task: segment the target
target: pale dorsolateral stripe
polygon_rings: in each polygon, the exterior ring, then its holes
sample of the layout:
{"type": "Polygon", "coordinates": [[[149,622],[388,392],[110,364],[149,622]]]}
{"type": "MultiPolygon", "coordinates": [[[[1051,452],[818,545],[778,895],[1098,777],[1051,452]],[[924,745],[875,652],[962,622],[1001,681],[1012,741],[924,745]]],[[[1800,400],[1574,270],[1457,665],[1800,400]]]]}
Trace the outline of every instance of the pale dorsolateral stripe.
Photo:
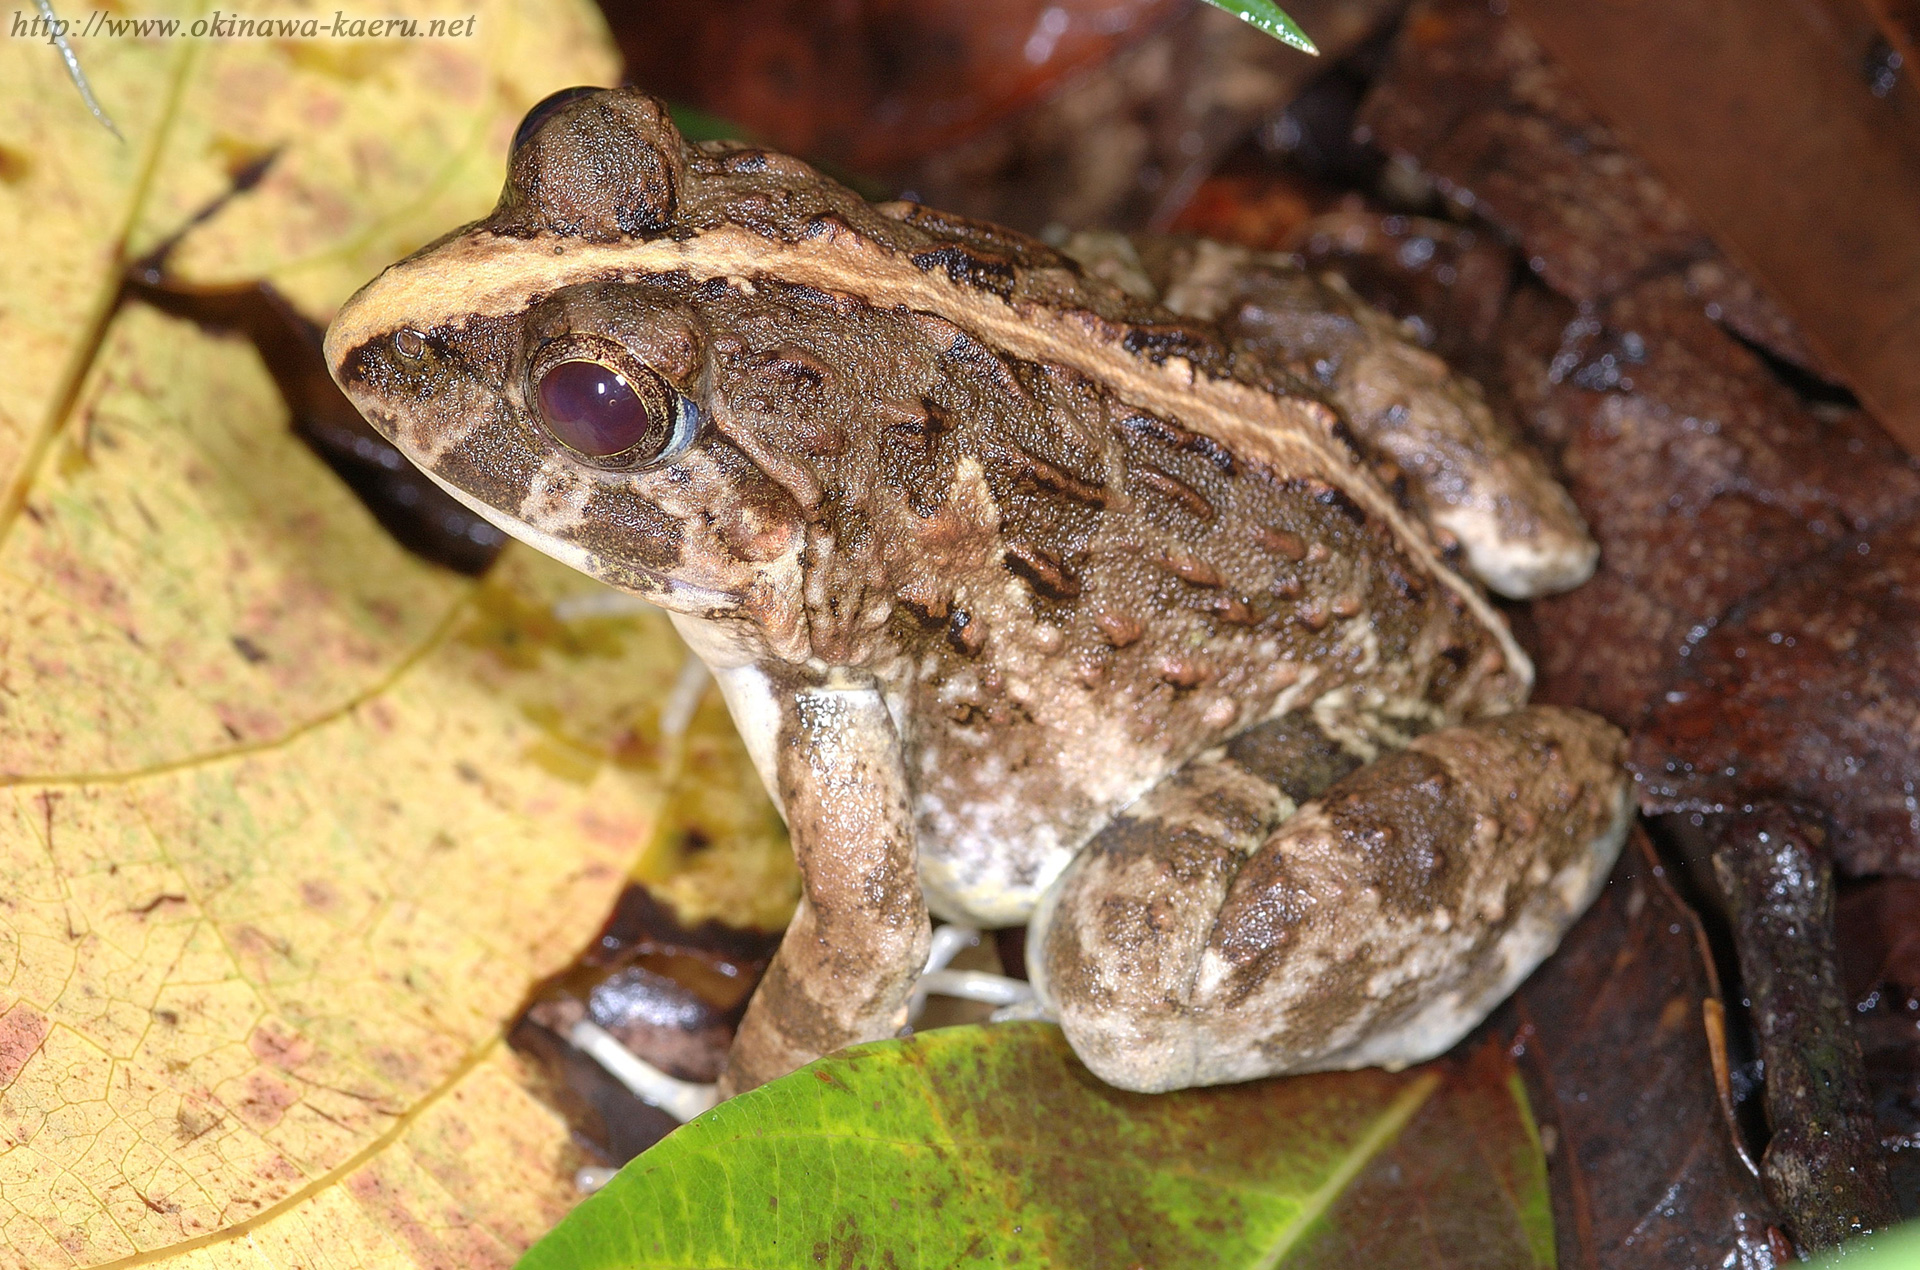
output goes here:
{"type": "MultiPolygon", "coordinates": [[[[870,304],[931,313],[1021,357],[1062,364],[1112,386],[1124,400],[1159,414],[1200,423],[1220,440],[1249,454],[1271,456],[1282,469],[1344,474],[1357,466],[1334,439],[1324,407],[1200,374],[1183,357],[1152,364],[1122,346],[1127,328],[1075,311],[1012,303],[932,275],[876,242],[841,232],[828,241],[773,242],[730,224],[680,240],[601,244],[547,235],[522,240],[477,233],[453,240],[421,258],[390,268],[350,301],[326,334],[328,364],[340,368],[350,351],[400,330],[520,312],[534,293],[549,294],[571,283],[672,272],[749,283],[762,276],[863,297],[870,304]]],[[[1409,555],[1426,566],[1497,639],[1509,669],[1524,683],[1532,680],[1532,664],[1482,595],[1445,565],[1382,490],[1363,480],[1346,485],[1347,495],[1388,526],[1409,555]]]]}

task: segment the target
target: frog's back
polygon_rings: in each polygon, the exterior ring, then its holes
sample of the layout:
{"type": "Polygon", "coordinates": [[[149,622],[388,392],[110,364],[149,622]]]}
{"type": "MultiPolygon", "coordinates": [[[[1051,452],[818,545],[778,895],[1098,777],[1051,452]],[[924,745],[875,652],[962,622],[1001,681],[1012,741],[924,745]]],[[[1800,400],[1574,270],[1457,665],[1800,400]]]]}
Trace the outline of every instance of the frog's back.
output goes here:
{"type": "Polygon", "coordinates": [[[369,285],[328,336],[341,381],[422,460],[544,548],[725,632],[730,660],[873,673],[885,686],[906,746],[934,902],[983,920],[1018,920],[1072,853],[1122,805],[1194,754],[1281,712],[1305,710],[1361,748],[1520,702],[1531,672],[1500,619],[1367,471],[1328,404],[1237,364],[1215,331],[1091,277],[1044,243],[907,204],[872,205],[796,160],[746,147],[686,145],[649,98],[608,93],[581,103],[512,159],[507,193],[493,214],[369,285]],[[704,429],[672,464],[603,472],[497,421],[526,411],[525,366],[556,330],[614,342],[695,405],[704,429]],[[437,393],[423,397],[392,333],[429,331],[437,393]]]}
{"type": "Polygon", "coordinates": [[[890,425],[872,419],[873,449],[849,456],[848,470],[877,473],[831,535],[841,579],[819,593],[846,599],[858,578],[885,592],[884,621],[848,649],[888,685],[916,781],[925,880],[936,909],[990,923],[1018,921],[1078,847],[1116,811],[1190,757],[1264,720],[1299,709],[1364,755],[1464,717],[1506,711],[1524,699],[1529,668],[1475,594],[1380,509],[1386,500],[1358,465],[1327,463],[1324,449],[1278,431],[1271,446],[1144,398],[1062,359],[992,347],[953,321],[953,344],[935,355],[916,418],[890,425]]]}

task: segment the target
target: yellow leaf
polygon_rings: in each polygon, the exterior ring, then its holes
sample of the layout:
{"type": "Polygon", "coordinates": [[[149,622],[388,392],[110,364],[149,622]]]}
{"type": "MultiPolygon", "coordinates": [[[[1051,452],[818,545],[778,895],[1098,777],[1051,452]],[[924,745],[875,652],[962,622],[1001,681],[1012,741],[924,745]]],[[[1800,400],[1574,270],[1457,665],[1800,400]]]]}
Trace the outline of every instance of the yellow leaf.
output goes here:
{"type": "MultiPolygon", "coordinates": [[[[170,264],[194,281],[272,280],[317,318],[390,259],[487,208],[497,193],[506,141],[524,108],[555,87],[611,80],[616,68],[595,14],[579,0],[486,0],[476,9],[403,1],[380,13],[476,17],[472,38],[373,42],[108,39],[75,42],[96,93],[129,139],[124,147],[87,116],[50,46],[22,39],[0,46],[0,353],[0,961],[0,1265],[505,1265],[572,1203],[567,1128],[530,1096],[499,1035],[536,982],[564,966],[596,928],[658,823],[667,768],[657,720],[686,656],[657,612],[572,619],[597,585],[517,550],[477,585],[404,554],[290,433],[284,407],[248,345],[113,299],[120,267],[184,227],[247,163],[276,152],[266,179],[186,234],[170,264]]],[[[333,8],[282,2],[251,12],[332,18],[333,8]]],[[[114,6],[113,16],[198,16],[203,10],[114,6]]]]}

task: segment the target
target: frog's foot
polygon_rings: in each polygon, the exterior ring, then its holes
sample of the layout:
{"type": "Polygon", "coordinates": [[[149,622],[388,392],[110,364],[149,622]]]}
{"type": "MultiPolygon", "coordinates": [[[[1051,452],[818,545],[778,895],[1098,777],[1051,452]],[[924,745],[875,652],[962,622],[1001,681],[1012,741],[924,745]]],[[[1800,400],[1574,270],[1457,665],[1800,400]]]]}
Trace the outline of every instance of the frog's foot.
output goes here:
{"type": "Polygon", "coordinates": [[[1248,746],[1214,751],[1191,762],[1102,832],[1049,891],[1029,930],[1029,964],[1036,987],[1079,1055],[1098,1076],[1125,1089],[1160,1091],[1288,1073],[1419,1062],[1452,1047],[1545,958],[1602,886],[1630,825],[1633,804],[1618,731],[1591,714],[1534,706],[1504,717],[1435,732],[1327,786],[1295,813],[1287,791],[1300,769],[1276,770],[1248,746]]]}

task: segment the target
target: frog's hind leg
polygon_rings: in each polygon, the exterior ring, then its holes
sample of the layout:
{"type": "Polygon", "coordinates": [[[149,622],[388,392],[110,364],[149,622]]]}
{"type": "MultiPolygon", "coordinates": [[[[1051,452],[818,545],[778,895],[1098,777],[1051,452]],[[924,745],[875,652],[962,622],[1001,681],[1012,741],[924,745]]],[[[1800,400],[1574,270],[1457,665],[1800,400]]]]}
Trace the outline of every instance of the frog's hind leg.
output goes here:
{"type": "Polygon", "coordinates": [[[1192,761],[1097,836],[1043,899],[1029,932],[1029,963],[1036,987],[1082,1059],[1102,1078],[1126,1089],[1160,1091],[1284,1073],[1416,1062],[1446,1050],[1476,1024],[1548,954],[1601,887],[1631,822],[1632,801],[1619,732],[1591,714],[1535,706],[1500,718],[1434,732],[1360,769],[1330,748],[1256,734],[1192,761]],[[1295,796],[1318,794],[1295,810],[1295,796]]]}

